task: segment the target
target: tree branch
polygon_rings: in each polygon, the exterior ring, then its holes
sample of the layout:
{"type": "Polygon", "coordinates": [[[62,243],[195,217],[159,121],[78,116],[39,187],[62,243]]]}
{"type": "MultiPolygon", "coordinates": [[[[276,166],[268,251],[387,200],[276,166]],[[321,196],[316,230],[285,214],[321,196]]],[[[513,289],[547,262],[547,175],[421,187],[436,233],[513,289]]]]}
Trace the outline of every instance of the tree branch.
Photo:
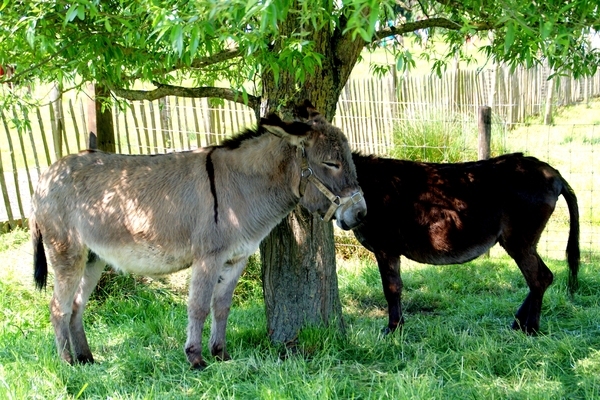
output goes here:
{"type": "MultiPolygon", "coordinates": [[[[233,59],[241,56],[243,51],[238,48],[234,48],[232,49],[227,49],[213,55],[194,59],[189,67],[193,69],[199,69],[233,59]]],[[[188,68],[188,66],[182,62],[178,62],[170,68],[166,68],[158,70],[154,70],[152,73],[156,76],[160,75],[164,75],[173,71],[188,68]]],[[[141,78],[140,74],[127,76],[127,80],[133,81],[141,78]]],[[[134,51],[132,49],[119,46],[125,55],[134,51]]],[[[152,55],[146,53],[146,56],[151,57],[152,55]]]]}
{"type": "MultiPolygon", "coordinates": [[[[422,29],[436,27],[451,30],[459,30],[466,26],[445,18],[431,18],[418,21],[405,23],[397,26],[385,27],[375,32],[372,42],[377,42],[387,36],[399,35],[416,31],[422,29]]],[[[488,22],[472,22],[469,26],[477,31],[488,30],[498,28],[499,25],[488,22]]]]}
{"type": "Polygon", "coordinates": [[[129,100],[146,100],[151,101],[168,96],[173,96],[193,98],[219,98],[247,105],[253,109],[257,109],[260,104],[260,98],[252,95],[247,95],[248,103],[244,103],[244,97],[241,91],[226,88],[214,87],[205,87],[191,88],[161,84],[154,82],[156,89],[146,91],[144,90],[133,90],[111,87],[110,90],[117,96],[129,100]]]}
{"type": "Polygon", "coordinates": [[[359,36],[353,37],[352,31],[346,31],[347,19],[342,13],[339,20],[339,27],[336,28],[333,36],[334,40],[334,53],[339,66],[347,69],[346,76],[340,77],[344,83],[358,59],[358,56],[367,43],[359,36]]]}
{"type": "Polygon", "coordinates": [[[223,51],[207,57],[203,57],[193,60],[190,67],[193,68],[201,68],[239,57],[242,55],[242,51],[236,47],[237,48],[223,50],[223,51]]]}

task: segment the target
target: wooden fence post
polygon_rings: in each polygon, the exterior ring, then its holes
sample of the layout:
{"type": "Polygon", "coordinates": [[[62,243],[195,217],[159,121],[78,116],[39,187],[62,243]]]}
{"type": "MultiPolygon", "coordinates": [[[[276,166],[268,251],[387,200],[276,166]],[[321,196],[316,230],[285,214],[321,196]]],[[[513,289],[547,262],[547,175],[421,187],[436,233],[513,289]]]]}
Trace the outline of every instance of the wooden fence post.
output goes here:
{"type": "MultiPolygon", "coordinates": [[[[0,226],[2,232],[7,231],[14,227],[15,223],[8,193],[8,188],[5,179],[3,165],[2,161],[1,152],[0,153],[0,188],[2,192],[4,203],[8,219],[8,228],[3,225],[0,226]]],[[[2,118],[10,146],[10,154],[12,158],[14,153],[12,149],[12,145],[9,132],[4,118],[4,114],[0,111],[0,115],[2,118]]],[[[17,198],[20,198],[19,192],[17,190],[17,198]]]]}
{"type": "MultiPolygon", "coordinates": [[[[479,108],[478,119],[478,156],[479,160],[484,160],[490,158],[491,152],[491,121],[492,111],[491,107],[487,106],[482,106],[479,108]]],[[[484,255],[486,258],[490,258],[490,253],[489,249],[484,255]]]]}
{"type": "Polygon", "coordinates": [[[554,78],[550,78],[547,83],[547,92],[545,109],[544,122],[545,125],[551,125],[553,121],[552,110],[553,110],[554,94],[554,82],[555,82],[554,78]]]}
{"type": "Polygon", "coordinates": [[[62,158],[62,135],[64,120],[63,121],[62,108],[60,107],[60,103],[62,100],[62,94],[57,84],[55,84],[52,89],[50,96],[50,101],[52,129],[53,143],[54,147],[55,161],[62,158]]]}
{"type": "Polygon", "coordinates": [[[163,144],[164,152],[166,153],[168,149],[172,149],[175,147],[174,142],[174,135],[171,134],[172,130],[171,115],[171,111],[169,102],[167,97],[163,97],[158,100],[159,104],[159,108],[160,124],[163,140],[163,144]]]}
{"type": "Polygon", "coordinates": [[[491,121],[492,111],[491,107],[487,106],[482,106],[479,108],[478,127],[478,156],[480,160],[488,159],[491,154],[491,121]]]}

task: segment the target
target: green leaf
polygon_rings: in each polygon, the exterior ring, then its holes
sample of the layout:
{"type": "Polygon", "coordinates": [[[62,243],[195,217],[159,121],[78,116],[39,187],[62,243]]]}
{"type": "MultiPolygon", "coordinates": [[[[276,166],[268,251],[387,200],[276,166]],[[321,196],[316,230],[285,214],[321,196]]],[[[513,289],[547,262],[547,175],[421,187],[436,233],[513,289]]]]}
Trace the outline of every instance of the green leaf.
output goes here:
{"type": "Polygon", "coordinates": [[[26,29],[26,31],[25,38],[27,42],[32,49],[35,47],[35,40],[36,26],[36,22],[35,20],[31,20],[28,25],[26,29]]]}
{"type": "Polygon", "coordinates": [[[546,40],[549,36],[553,29],[554,25],[552,21],[547,21],[542,25],[541,36],[542,40],[546,40]]]}
{"type": "Polygon", "coordinates": [[[273,72],[274,77],[275,85],[277,85],[279,81],[280,69],[279,64],[278,66],[277,62],[272,62],[271,64],[271,68],[273,72]]]}
{"type": "Polygon", "coordinates": [[[506,27],[506,34],[504,48],[506,54],[512,46],[514,42],[515,38],[515,27],[514,22],[510,21],[508,21],[506,27]]]}
{"type": "Polygon", "coordinates": [[[66,14],[65,21],[63,25],[64,26],[75,19],[78,13],[78,11],[79,5],[75,4],[74,4],[70,6],[66,14]]]}
{"type": "Polygon", "coordinates": [[[190,51],[192,58],[195,57],[200,40],[200,31],[198,26],[195,26],[191,31],[191,36],[190,51]]]}
{"type": "Polygon", "coordinates": [[[369,28],[368,30],[370,34],[369,33],[369,38],[365,41],[370,41],[372,37],[372,33],[374,32],[375,26],[379,17],[379,5],[377,2],[371,10],[369,16],[369,28]]]}
{"type": "Polygon", "coordinates": [[[80,20],[84,20],[85,18],[85,10],[84,6],[78,6],[77,9],[77,16],[80,20]]]}
{"type": "Polygon", "coordinates": [[[397,71],[403,71],[404,65],[404,58],[402,57],[398,57],[396,64],[396,67],[397,71]]]}
{"type": "Polygon", "coordinates": [[[171,41],[172,48],[177,52],[179,56],[181,56],[183,49],[183,41],[182,26],[180,25],[175,25],[171,31],[170,39],[171,41]]]}
{"type": "Polygon", "coordinates": [[[365,42],[370,42],[371,40],[372,35],[369,34],[366,30],[362,28],[358,28],[357,31],[358,33],[365,42]]]}

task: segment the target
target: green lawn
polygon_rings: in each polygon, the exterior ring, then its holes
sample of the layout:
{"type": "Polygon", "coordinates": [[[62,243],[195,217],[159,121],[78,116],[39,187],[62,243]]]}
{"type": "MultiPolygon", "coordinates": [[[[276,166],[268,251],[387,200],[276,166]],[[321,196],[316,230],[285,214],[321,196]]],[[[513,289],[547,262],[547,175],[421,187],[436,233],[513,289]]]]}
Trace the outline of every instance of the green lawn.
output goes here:
{"type": "Polygon", "coordinates": [[[234,360],[219,364],[206,354],[209,366],[204,372],[191,371],[183,351],[187,321],[186,311],[188,271],[160,281],[123,276],[106,278],[104,286],[94,294],[84,318],[96,365],[70,367],[61,362],[55,349],[48,308],[52,288],[38,293],[33,286],[31,247],[27,231],[19,230],[0,236],[0,370],[0,399],[69,399],[73,398],[108,399],[234,398],[239,399],[378,399],[382,398],[417,399],[509,398],[514,399],[600,399],[600,278],[598,272],[598,211],[596,190],[599,186],[597,150],[600,102],[561,110],[554,126],[544,127],[534,120],[507,133],[508,151],[523,151],[550,161],[569,181],[578,194],[582,223],[583,261],[580,274],[580,289],[571,300],[567,294],[564,234],[567,221],[564,208],[557,209],[540,249],[550,269],[555,272],[555,280],[545,296],[541,324],[542,334],[532,338],[509,329],[514,314],[527,293],[526,283],[513,262],[494,247],[491,259],[481,259],[459,266],[432,266],[403,261],[405,330],[384,338],[379,335],[388,318],[376,264],[366,251],[351,247],[338,248],[338,273],[346,334],[318,327],[305,329],[299,336],[299,351],[290,352],[268,341],[258,266],[255,259],[238,287],[228,327],[228,349],[234,360]]]}
{"type": "Polygon", "coordinates": [[[519,399],[600,398],[600,281],[595,264],[583,263],[580,274],[581,288],[571,300],[566,291],[566,263],[562,260],[545,260],[557,277],[545,296],[540,337],[529,337],[509,329],[512,316],[527,293],[525,282],[515,265],[507,258],[480,259],[464,265],[436,267],[403,261],[405,329],[384,339],[378,334],[386,322],[386,307],[376,266],[368,253],[344,252],[337,263],[346,334],[314,326],[300,333],[298,351],[290,352],[268,341],[258,266],[254,260],[237,291],[228,327],[228,348],[234,360],[218,363],[206,354],[210,366],[202,372],[190,371],[183,349],[186,333],[186,272],[163,282],[114,276],[91,300],[84,320],[97,364],[72,367],[61,362],[56,354],[47,306],[52,291],[37,292],[33,286],[30,243],[27,232],[20,230],[0,236],[0,259],[4,260],[0,275],[0,374],[0,399],[108,398],[113,399],[229,398],[244,399],[378,399],[382,398],[417,399],[514,398],[519,399]]]}

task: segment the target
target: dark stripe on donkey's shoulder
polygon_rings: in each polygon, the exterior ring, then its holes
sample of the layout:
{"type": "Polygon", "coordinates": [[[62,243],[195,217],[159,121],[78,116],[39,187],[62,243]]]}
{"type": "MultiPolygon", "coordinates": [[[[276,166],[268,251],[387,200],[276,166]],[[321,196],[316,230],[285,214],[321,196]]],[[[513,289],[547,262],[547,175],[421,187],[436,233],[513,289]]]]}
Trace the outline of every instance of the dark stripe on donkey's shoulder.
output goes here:
{"type": "Polygon", "coordinates": [[[218,222],[218,201],[216,191],[215,180],[215,176],[214,165],[212,159],[212,154],[216,148],[213,147],[209,152],[206,158],[206,168],[209,180],[211,193],[213,197],[214,220],[216,225],[218,222]]]}

